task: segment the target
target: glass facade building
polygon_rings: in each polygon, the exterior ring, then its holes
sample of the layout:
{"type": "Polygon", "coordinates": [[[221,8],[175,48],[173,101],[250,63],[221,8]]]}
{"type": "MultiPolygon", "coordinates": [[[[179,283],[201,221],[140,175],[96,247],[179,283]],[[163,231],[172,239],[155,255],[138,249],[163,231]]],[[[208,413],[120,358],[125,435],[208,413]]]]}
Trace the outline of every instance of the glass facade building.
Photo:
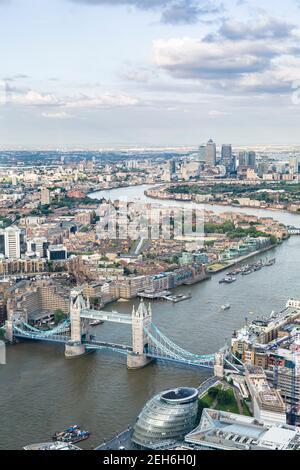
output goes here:
{"type": "Polygon", "coordinates": [[[185,435],[189,433],[197,425],[198,413],[198,391],[193,388],[182,387],[175,389],[165,391],[155,396],[146,404],[138,417],[134,427],[132,439],[134,443],[143,448],[150,448],[166,441],[179,441],[183,440],[185,435]]]}

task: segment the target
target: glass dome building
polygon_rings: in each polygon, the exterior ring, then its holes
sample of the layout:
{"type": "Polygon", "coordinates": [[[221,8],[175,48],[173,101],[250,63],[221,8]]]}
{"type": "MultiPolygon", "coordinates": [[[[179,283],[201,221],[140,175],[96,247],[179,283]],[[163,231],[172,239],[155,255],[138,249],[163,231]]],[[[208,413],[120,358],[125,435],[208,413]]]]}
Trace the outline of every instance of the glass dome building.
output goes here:
{"type": "Polygon", "coordinates": [[[198,393],[197,389],[184,387],[165,391],[155,396],[149,401],[145,405],[138,417],[135,425],[133,431],[132,441],[139,446],[146,448],[159,445],[165,441],[178,441],[183,440],[184,436],[194,429],[197,424],[198,412],[198,393]]]}

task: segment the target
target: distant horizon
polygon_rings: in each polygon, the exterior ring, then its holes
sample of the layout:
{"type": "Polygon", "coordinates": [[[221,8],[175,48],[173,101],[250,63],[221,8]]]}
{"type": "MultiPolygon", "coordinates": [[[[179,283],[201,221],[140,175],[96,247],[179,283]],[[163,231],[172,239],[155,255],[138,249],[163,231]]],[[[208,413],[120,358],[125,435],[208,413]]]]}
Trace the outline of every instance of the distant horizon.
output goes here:
{"type": "Polygon", "coordinates": [[[5,58],[0,76],[0,142],[2,148],[40,148],[134,146],[157,146],[168,147],[197,146],[203,136],[212,137],[218,143],[237,142],[241,145],[253,146],[274,144],[286,146],[298,139],[300,116],[300,0],[151,0],[11,0],[0,0],[1,30],[0,55],[5,58]]]}
{"type": "MultiPolygon", "coordinates": [[[[200,145],[205,145],[205,142],[198,144],[158,145],[156,146],[149,144],[106,144],[108,145],[101,144],[65,144],[61,146],[41,145],[34,145],[4,146],[0,144],[0,152],[44,151],[54,152],[89,151],[99,152],[108,151],[154,151],[175,150],[198,151],[200,145]]],[[[215,141],[218,150],[221,148],[223,144],[228,144],[237,149],[247,148],[258,149],[275,149],[284,151],[300,150],[300,143],[298,144],[288,143],[276,144],[264,143],[252,144],[246,143],[242,144],[238,144],[226,141],[221,143],[215,141]]]]}

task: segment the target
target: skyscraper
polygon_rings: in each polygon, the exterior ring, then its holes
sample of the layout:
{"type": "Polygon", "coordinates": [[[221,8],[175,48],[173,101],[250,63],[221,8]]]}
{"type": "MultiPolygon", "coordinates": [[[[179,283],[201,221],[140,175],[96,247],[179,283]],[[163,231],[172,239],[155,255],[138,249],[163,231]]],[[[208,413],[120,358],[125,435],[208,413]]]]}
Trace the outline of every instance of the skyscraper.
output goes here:
{"type": "Polygon", "coordinates": [[[205,162],[206,160],[206,145],[200,145],[199,148],[199,158],[200,162],[205,162]]]}
{"type": "Polygon", "coordinates": [[[256,167],[256,153],[254,151],[250,151],[249,153],[248,151],[248,166],[252,168],[253,169],[257,168],[256,167]]]}
{"type": "Polygon", "coordinates": [[[214,140],[210,139],[207,144],[206,147],[206,151],[205,160],[207,165],[210,166],[216,166],[216,144],[212,141],[214,140]]]}
{"type": "Polygon", "coordinates": [[[5,243],[5,255],[7,258],[14,259],[20,259],[21,255],[21,246],[20,242],[21,232],[19,228],[15,226],[10,226],[5,229],[5,237],[4,235],[5,243]]]}
{"type": "Polygon", "coordinates": [[[242,152],[239,152],[239,158],[238,156],[239,162],[239,166],[245,166],[255,169],[256,165],[256,153],[253,151],[248,152],[244,151],[240,151],[242,152]]]}
{"type": "Polygon", "coordinates": [[[294,155],[295,156],[290,156],[289,161],[289,165],[290,173],[294,174],[299,173],[300,165],[299,163],[300,159],[299,157],[294,155]]]}
{"type": "Polygon", "coordinates": [[[221,156],[221,164],[225,166],[227,171],[227,173],[232,173],[230,172],[234,171],[233,164],[232,145],[230,144],[224,144],[222,145],[221,156]]]}
{"type": "Polygon", "coordinates": [[[171,177],[175,175],[176,173],[176,161],[173,157],[169,162],[169,170],[171,177]]]}

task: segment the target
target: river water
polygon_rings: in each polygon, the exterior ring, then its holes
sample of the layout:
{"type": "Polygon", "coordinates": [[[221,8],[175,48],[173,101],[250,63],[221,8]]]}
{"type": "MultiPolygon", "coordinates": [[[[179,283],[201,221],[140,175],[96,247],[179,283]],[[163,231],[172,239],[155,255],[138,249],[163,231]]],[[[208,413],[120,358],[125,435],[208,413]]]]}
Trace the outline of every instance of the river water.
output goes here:
{"type": "MultiPolygon", "coordinates": [[[[123,356],[99,352],[74,360],[65,360],[62,347],[52,344],[24,342],[7,348],[7,366],[0,366],[0,449],[19,449],[29,443],[47,441],[54,432],[76,423],[81,424],[93,434],[81,447],[88,448],[110,438],[133,422],[144,403],[155,393],[168,387],[184,385],[196,386],[208,376],[208,371],[153,364],[139,371],[128,371],[123,356]]],[[[174,341],[186,349],[202,354],[214,352],[230,339],[233,330],[242,326],[246,317],[267,315],[273,310],[281,309],[289,297],[300,297],[299,276],[300,254],[300,237],[291,237],[287,242],[263,256],[276,256],[276,264],[246,277],[240,277],[236,283],[229,285],[219,285],[218,281],[224,274],[217,275],[210,280],[190,287],[181,287],[179,291],[192,293],[192,298],[182,303],[154,302],[152,306],[154,323],[174,341]],[[220,305],[231,302],[231,309],[225,312],[220,310],[220,305]]],[[[130,342],[130,332],[128,326],[103,324],[95,328],[97,336],[105,340],[130,342]]],[[[300,225],[300,216],[280,212],[207,206],[207,208],[219,212],[230,210],[271,216],[287,224],[300,225]]],[[[94,197],[103,197],[148,200],[144,195],[144,186],[120,189],[98,193],[94,197]]],[[[137,302],[120,302],[108,307],[128,313],[137,302]]],[[[172,200],[171,204],[182,204],[172,200]]],[[[160,201],[164,204],[171,205],[166,201],[160,201]]]]}

